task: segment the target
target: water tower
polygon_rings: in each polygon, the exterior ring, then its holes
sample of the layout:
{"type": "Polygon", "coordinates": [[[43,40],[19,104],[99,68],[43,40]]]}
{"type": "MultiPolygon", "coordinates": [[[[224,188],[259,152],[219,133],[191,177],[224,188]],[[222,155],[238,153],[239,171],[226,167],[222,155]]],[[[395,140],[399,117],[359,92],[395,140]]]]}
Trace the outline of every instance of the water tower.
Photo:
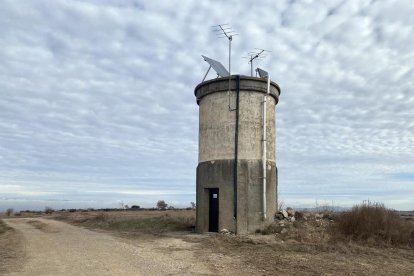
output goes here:
{"type": "Polygon", "coordinates": [[[275,141],[276,137],[275,128],[275,109],[279,99],[280,91],[279,85],[270,80],[268,75],[265,71],[258,69],[259,77],[232,75],[225,69],[221,63],[203,56],[210,65],[217,73],[218,77],[214,79],[205,81],[205,76],[201,83],[197,85],[194,91],[199,109],[199,149],[196,188],[197,214],[196,228],[199,233],[206,232],[215,232],[226,229],[238,234],[252,233],[273,221],[277,204],[277,172],[275,150],[275,141]]]}

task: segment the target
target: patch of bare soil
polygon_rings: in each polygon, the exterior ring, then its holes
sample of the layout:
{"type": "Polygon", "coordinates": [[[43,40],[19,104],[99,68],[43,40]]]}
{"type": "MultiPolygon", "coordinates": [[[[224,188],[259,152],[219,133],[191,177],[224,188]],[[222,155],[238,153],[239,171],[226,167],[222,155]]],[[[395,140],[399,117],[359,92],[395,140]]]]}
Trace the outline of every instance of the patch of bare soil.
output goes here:
{"type": "Polygon", "coordinates": [[[25,259],[23,244],[23,239],[22,234],[7,226],[0,219],[0,275],[2,275],[18,270],[19,267],[21,267],[22,263],[25,259]]]}
{"type": "Polygon", "coordinates": [[[103,231],[98,232],[89,230],[53,220],[39,219],[22,219],[7,219],[8,225],[20,231],[25,236],[25,250],[29,259],[20,272],[9,275],[124,275],[211,275],[211,271],[204,261],[194,257],[194,244],[179,238],[154,236],[143,234],[140,239],[126,239],[111,235],[103,231]],[[46,229],[57,229],[53,232],[42,230],[46,229]]]}

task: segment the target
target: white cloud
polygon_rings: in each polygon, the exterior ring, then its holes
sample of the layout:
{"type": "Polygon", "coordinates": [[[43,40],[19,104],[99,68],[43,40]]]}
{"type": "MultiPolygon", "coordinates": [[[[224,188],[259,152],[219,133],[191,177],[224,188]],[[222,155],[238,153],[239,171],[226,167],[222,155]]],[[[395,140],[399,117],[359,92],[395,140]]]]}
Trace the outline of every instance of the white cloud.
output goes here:
{"type": "MultiPolygon", "coordinates": [[[[247,74],[251,68],[241,57],[256,47],[273,51],[259,65],[267,69],[282,88],[282,95],[277,110],[277,150],[281,199],[304,191],[303,200],[312,201],[323,196],[327,201],[339,198],[345,205],[376,196],[385,202],[401,208],[414,208],[405,200],[414,190],[413,182],[388,178],[391,173],[412,173],[414,169],[414,120],[412,88],[414,84],[413,18],[414,4],[410,1],[261,1],[253,3],[236,1],[202,3],[186,1],[134,3],[119,0],[91,1],[24,1],[4,1],[0,13],[0,60],[0,185],[19,185],[29,193],[38,193],[40,200],[46,200],[58,192],[64,200],[94,202],[98,194],[85,196],[84,191],[135,191],[142,194],[169,191],[172,201],[194,201],[195,172],[197,157],[198,108],[192,91],[205,73],[206,66],[199,55],[204,54],[227,63],[227,41],[215,39],[210,26],[228,21],[239,34],[233,41],[232,72],[247,74]]],[[[116,205],[117,195],[107,201],[116,205]]],[[[11,194],[1,189],[0,197],[11,194]]],[[[139,199],[152,205],[153,200],[139,199]]]]}

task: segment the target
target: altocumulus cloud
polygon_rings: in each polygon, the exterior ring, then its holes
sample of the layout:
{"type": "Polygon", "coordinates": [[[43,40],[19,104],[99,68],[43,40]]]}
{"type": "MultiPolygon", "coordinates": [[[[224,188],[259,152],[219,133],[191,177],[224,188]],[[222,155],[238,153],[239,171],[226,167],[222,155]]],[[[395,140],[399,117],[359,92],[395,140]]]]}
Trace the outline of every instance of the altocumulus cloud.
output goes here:
{"type": "Polygon", "coordinates": [[[277,159],[279,170],[279,197],[285,204],[314,205],[316,200],[347,206],[365,199],[383,202],[390,207],[414,210],[414,49],[414,2],[406,0],[390,1],[232,1],[225,2],[169,1],[164,2],[108,0],[72,1],[53,0],[29,1],[4,0],[0,12],[0,160],[0,208],[42,208],[47,205],[58,207],[92,207],[113,206],[121,202],[152,207],[157,199],[164,199],[173,206],[188,206],[195,198],[195,170],[197,163],[198,108],[192,91],[205,74],[206,66],[199,55],[204,54],[223,61],[227,58],[227,42],[214,37],[209,26],[229,22],[238,33],[233,42],[233,73],[249,74],[249,67],[241,57],[256,47],[273,51],[258,65],[269,71],[282,88],[282,97],[277,109],[277,159]]]}

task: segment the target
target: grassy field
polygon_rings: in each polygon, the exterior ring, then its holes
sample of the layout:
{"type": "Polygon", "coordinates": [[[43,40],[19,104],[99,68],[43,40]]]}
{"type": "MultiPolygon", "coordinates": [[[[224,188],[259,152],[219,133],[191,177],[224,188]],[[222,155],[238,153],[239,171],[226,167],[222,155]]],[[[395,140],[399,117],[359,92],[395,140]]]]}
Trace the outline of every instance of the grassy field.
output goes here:
{"type": "Polygon", "coordinates": [[[76,225],[94,229],[101,229],[119,232],[140,232],[156,234],[177,231],[184,231],[191,232],[195,224],[195,211],[189,210],[146,211],[118,211],[102,212],[98,211],[82,212],[59,212],[48,217],[68,222],[76,225]]]}

